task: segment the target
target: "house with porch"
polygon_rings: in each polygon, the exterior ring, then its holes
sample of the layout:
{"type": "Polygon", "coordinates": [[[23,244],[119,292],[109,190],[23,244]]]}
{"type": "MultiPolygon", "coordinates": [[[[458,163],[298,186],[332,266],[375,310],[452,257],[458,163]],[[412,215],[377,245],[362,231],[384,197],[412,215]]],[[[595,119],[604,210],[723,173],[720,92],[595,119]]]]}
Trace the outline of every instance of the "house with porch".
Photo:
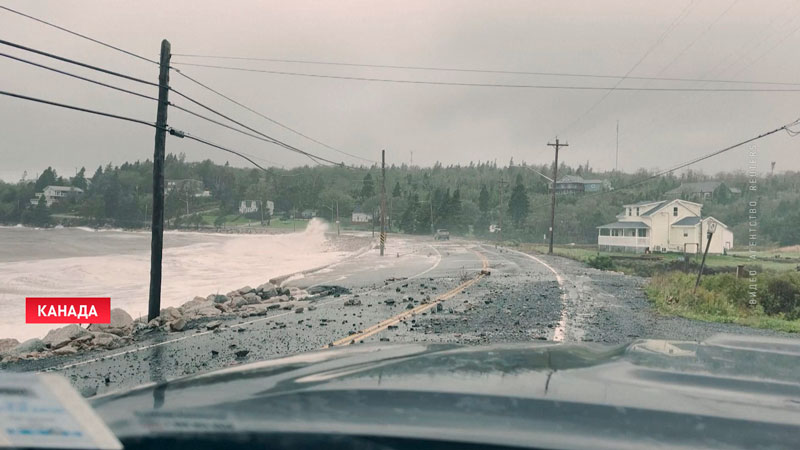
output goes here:
{"type": "Polygon", "coordinates": [[[716,227],[708,252],[712,254],[722,254],[733,247],[733,233],[727,225],[712,217],[701,217],[702,204],[679,199],[660,201],[648,201],[624,205],[623,213],[616,216],[618,221],[598,227],[598,249],[604,251],[615,251],[640,253],[659,252],[703,253],[707,241],[707,233],[711,227],[716,227]]]}

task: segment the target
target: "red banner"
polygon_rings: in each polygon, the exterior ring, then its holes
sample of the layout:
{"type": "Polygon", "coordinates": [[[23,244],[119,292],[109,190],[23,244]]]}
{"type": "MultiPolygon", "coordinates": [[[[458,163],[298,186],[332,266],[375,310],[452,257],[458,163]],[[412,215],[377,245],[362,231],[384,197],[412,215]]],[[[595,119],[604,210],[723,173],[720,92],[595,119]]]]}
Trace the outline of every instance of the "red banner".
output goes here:
{"type": "Polygon", "coordinates": [[[78,297],[66,297],[62,298],[56,297],[49,298],[43,297],[26,297],[26,323],[110,323],[110,297],[101,298],[91,297],[82,298],[78,297]]]}

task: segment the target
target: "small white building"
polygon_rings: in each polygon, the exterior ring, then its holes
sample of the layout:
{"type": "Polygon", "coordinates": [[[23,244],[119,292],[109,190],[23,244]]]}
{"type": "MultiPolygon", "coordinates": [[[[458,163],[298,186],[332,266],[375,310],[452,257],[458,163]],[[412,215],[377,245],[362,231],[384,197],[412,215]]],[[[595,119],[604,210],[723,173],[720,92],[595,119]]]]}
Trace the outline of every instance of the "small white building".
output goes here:
{"type": "Polygon", "coordinates": [[[240,203],[239,210],[240,214],[254,213],[260,211],[260,206],[264,206],[264,212],[272,216],[274,212],[274,203],[270,201],[263,202],[258,200],[242,200],[240,203]]]}
{"type": "Polygon", "coordinates": [[[373,218],[373,214],[363,212],[357,209],[352,212],[351,223],[368,223],[372,222],[373,218]]]}
{"type": "Polygon", "coordinates": [[[712,238],[708,253],[721,254],[733,247],[733,234],[729,227],[713,217],[703,218],[701,214],[702,204],[677,199],[664,201],[649,201],[624,205],[624,212],[616,217],[618,221],[598,227],[598,249],[604,251],[617,251],[642,253],[649,252],[672,252],[703,253],[707,240],[707,232],[712,221],[717,226],[712,238]]]}
{"type": "Polygon", "coordinates": [[[50,185],[45,187],[42,192],[35,194],[35,198],[31,199],[30,202],[33,205],[38,205],[40,197],[45,197],[46,206],[49,207],[56,202],[69,197],[81,195],[84,191],[82,189],[72,186],[54,186],[50,185]]]}

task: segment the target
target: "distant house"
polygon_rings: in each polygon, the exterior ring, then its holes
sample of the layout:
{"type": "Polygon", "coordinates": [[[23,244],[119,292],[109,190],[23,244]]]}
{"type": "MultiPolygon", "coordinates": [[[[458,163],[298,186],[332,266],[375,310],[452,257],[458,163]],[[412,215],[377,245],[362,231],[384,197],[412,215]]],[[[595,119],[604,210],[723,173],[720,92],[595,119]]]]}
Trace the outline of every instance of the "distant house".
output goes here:
{"type": "MultiPolygon", "coordinates": [[[[595,179],[587,180],[577,175],[567,175],[557,181],[555,189],[557,194],[581,194],[587,192],[599,192],[605,190],[610,189],[610,183],[606,180],[595,179]]],[[[552,182],[550,186],[552,190],[552,182]]]]}
{"type": "Polygon", "coordinates": [[[301,217],[304,219],[310,219],[317,216],[317,210],[306,209],[301,212],[301,217]]]}
{"type": "Polygon", "coordinates": [[[85,192],[79,188],[71,186],[51,186],[53,185],[44,187],[43,192],[36,193],[34,198],[29,201],[33,205],[38,205],[39,199],[43,196],[47,207],[48,207],[61,200],[68,198],[82,195],[85,192]]]}
{"type": "Polygon", "coordinates": [[[259,200],[242,200],[239,206],[239,210],[240,214],[244,214],[253,213],[260,211],[260,206],[264,206],[264,212],[267,213],[271,216],[274,214],[274,203],[270,201],[263,202],[259,200]]]}
{"type": "Polygon", "coordinates": [[[165,188],[166,192],[178,191],[191,193],[193,195],[204,192],[204,185],[202,181],[194,179],[169,179],[165,181],[165,188]]]}
{"type": "Polygon", "coordinates": [[[741,195],[741,190],[737,188],[729,188],[723,182],[717,181],[704,181],[700,182],[684,183],[679,187],[666,192],[665,197],[669,199],[678,199],[678,198],[695,201],[713,199],[715,195],[726,194],[741,195]]]}
{"type": "Polygon", "coordinates": [[[239,213],[244,214],[258,212],[259,208],[258,207],[258,201],[254,200],[241,200],[239,208],[239,213]]]}
{"type": "Polygon", "coordinates": [[[677,252],[700,253],[705,250],[706,236],[710,223],[717,223],[708,253],[721,254],[733,247],[733,232],[724,224],[711,216],[704,218],[701,215],[702,204],[677,199],[664,201],[648,201],[624,205],[624,212],[617,216],[617,222],[604,225],[598,227],[598,249],[604,251],[617,251],[643,253],[648,252],[677,252]]]}
{"type": "Polygon", "coordinates": [[[352,212],[351,223],[370,223],[373,219],[373,214],[364,212],[357,206],[352,212]]]}

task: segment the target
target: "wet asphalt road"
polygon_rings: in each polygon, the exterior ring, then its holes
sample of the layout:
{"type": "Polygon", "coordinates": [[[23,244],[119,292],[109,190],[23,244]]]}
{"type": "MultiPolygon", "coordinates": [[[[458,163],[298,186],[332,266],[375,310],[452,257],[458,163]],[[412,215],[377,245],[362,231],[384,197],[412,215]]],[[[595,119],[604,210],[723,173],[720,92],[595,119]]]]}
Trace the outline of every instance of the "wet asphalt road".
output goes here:
{"type": "Polygon", "coordinates": [[[390,237],[384,258],[375,249],[311,274],[290,278],[285,284],[305,288],[321,285],[334,285],[350,289],[349,295],[318,297],[301,313],[279,310],[267,316],[251,318],[229,317],[217,331],[189,330],[178,333],[155,332],[122,349],[35,361],[26,361],[5,367],[14,371],[53,370],[63,374],[85,395],[94,395],[205,371],[323,348],[334,343],[427,341],[469,344],[539,340],[588,341],[623,343],[638,338],[701,340],[718,333],[777,334],[733,325],[701,323],[684,319],[662,317],[652,311],[642,291],[643,280],[634,277],[591,269],[580,263],[557,257],[533,256],[480,243],[460,240],[436,242],[427,237],[390,237]],[[491,275],[480,275],[485,267],[491,275]]]}

